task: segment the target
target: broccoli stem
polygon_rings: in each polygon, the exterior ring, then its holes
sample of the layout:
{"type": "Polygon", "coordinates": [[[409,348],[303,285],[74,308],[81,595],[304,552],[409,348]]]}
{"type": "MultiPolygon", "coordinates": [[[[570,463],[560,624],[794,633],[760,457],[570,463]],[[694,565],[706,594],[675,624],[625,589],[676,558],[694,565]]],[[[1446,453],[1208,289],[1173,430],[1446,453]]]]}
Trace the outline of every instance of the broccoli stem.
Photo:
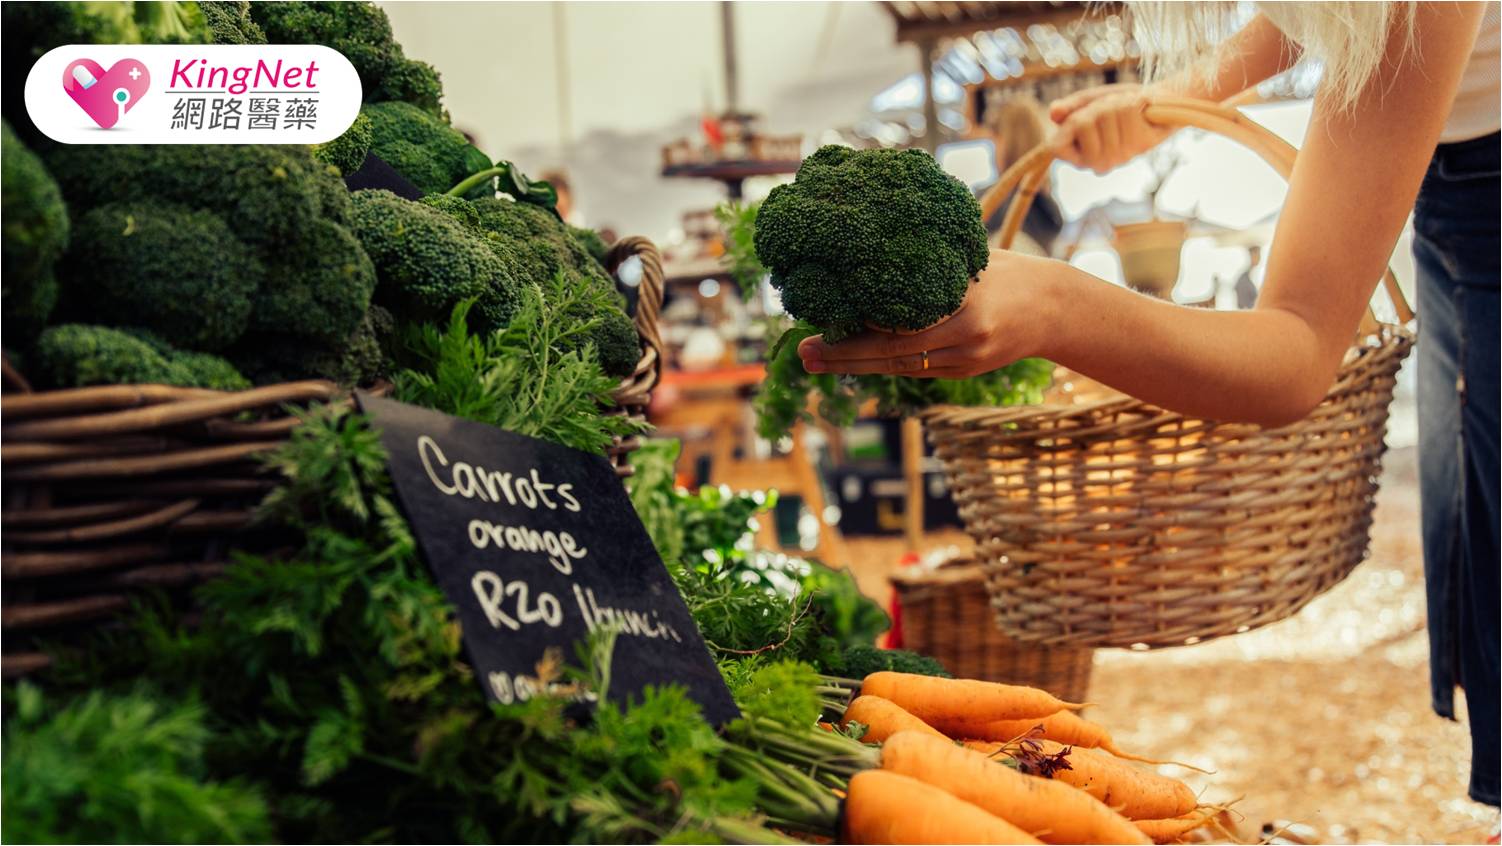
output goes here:
{"type": "Polygon", "coordinates": [[[445,192],[447,196],[461,197],[487,180],[507,172],[507,168],[501,167],[491,167],[473,174],[467,177],[452,188],[445,192]]]}

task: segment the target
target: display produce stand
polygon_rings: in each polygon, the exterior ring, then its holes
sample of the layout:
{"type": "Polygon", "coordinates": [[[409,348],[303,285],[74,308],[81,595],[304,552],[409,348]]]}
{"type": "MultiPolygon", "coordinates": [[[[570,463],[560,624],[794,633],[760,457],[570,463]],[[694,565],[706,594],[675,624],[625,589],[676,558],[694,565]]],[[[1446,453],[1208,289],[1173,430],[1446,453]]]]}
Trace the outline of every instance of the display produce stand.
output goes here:
{"type": "MultiPolygon", "coordinates": [[[[6,599],[0,618],[7,639],[2,671],[7,678],[41,669],[49,660],[32,646],[36,637],[52,637],[111,618],[129,609],[131,594],[149,588],[179,593],[223,571],[230,548],[263,548],[276,540],[253,526],[254,507],[275,483],[257,458],[281,446],[299,422],[295,412],[321,402],[348,405],[348,394],[330,382],[314,380],[228,392],[154,385],[121,385],[38,392],[17,390],[0,397],[0,454],[5,462],[4,544],[0,565],[6,599]]],[[[611,272],[630,256],[640,260],[643,273],[634,321],[642,344],[637,368],[614,389],[608,413],[642,420],[660,374],[662,344],[657,324],[662,300],[662,265],[655,245],[644,237],[620,240],[608,254],[611,272]]],[[[640,437],[615,437],[607,453],[619,476],[630,476],[629,454],[641,445],[640,437]]],[[[25,386],[17,373],[7,387],[25,386]]],[[[383,395],[390,386],[375,386],[374,395],[383,395]]]]}

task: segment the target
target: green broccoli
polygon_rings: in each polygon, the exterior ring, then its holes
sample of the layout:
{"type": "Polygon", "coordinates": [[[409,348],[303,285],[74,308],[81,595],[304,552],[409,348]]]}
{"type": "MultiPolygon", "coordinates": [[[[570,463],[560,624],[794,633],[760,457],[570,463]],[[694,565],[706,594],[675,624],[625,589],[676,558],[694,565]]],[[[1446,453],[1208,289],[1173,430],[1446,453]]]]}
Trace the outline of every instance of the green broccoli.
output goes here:
{"type": "Polygon", "coordinates": [[[422,203],[409,201],[383,190],[354,191],[353,229],[375,266],[377,278],[376,301],[408,321],[443,323],[456,304],[473,297],[477,302],[469,314],[475,331],[500,329],[510,320],[517,303],[517,281],[481,234],[468,228],[444,211],[422,203]]]}
{"type": "Polygon", "coordinates": [[[599,319],[587,339],[595,348],[597,360],[608,375],[619,377],[630,375],[640,358],[640,340],[634,325],[624,311],[624,300],[603,268],[554,213],[538,205],[499,198],[483,198],[472,202],[491,246],[521,281],[543,285],[545,291],[561,277],[568,279],[581,277],[589,281],[590,296],[581,301],[575,311],[575,319],[586,320],[598,315],[599,319]]]}
{"type": "Polygon", "coordinates": [[[0,250],[3,254],[3,290],[0,294],[4,331],[12,345],[20,347],[41,331],[57,300],[59,290],[53,268],[68,243],[69,219],[59,188],[38,157],[24,146],[7,122],[0,126],[0,199],[0,250]]]}
{"type": "Polygon", "coordinates": [[[316,340],[333,341],[346,337],[356,330],[368,309],[376,284],[375,269],[360,242],[349,229],[330,220],[317,220],[298,240],[272,255],[268,262],[268,271],[255,299],[249,327],[256,331],[285,333],[316,340]]]}
{"type": "Polygon", "coordinates": [[[477,231],[482,231],[479,213],[473,203],[462,198],[452,196],[445,194],[431,194],[422,198],[419,202],[437,209],[449,215],[467,227],[477,231]]]}
{"type": "Polygon", "coordinates": [[[34,355],[30,358],[33,374],[45,387],[70,388],[106,384],[164,384],[225,390],[238,390],[250,387],[250,383],[224,359],[210,354],[179,351],[149,333],[92,325],[62,324],[43,330],[36,343],[34,355]]]}
{"type": "Polygon", "coordinates": [[[370,151],[410,181],[424,193],[441,193],[455,186],[467,176],[490,166],[490,161],[459,132],[420,108],[404,102],[382,102],[365,105],[360,112],[370,120],[372,137],[370,151]]]}
{"type": "Polygon", "coordinates": [[[588,228],[569,225],[568,229],[578,243],[603,267],[607,266],[607,262],[610,248],[599,233],[595,230],[588,228]]]}
{"type": "Polygon", "coordinates": [[[846,648],[837,658],[830,662],[823,668],[830,674],[858,680],[874,672],[889,671],[948,678],[952,677],[939,662],[932,658],[906,650],[882,649],[867,645],[858,645],[846,648]]]}
{"type": "Polygon", "coordinates": [[[251,17],[249,0],[197,0],[213,43],[218,44],[267,44],[266,35],[251,17]]]}
{"type": "Polygon", "coordinates": [[[71,207],[78,209],[119,201],[163,201],[215,212],[233,229],[239,239],[258,248],[278,250],[323,217],[339,218],[338,209],[330,206],[347,202],[347,190],[335,171],[313,157],[309,146],[236,145],[119,145],[89,146],[67,145],[53,150],[46,158],[71,207]]]}
{"type": "Polygon", "coordinates": [[[72,245],[64,260],[62,311],[71,318],[141,327],[158,332],[176,344],[203,351],[218,351],[238,339],[249,323],[254,295],[266,273],[261,263],[226,224],[216,216],[165,203],[123,202],[94,207],[76,220],[72,245]]]}
{"type": "Polygon", "coordinates": [[[358,115],[350,128],[334,140],[314,146],[313,154],[315,158],[336,168],[342,176],[346,176],[358,170],[364,163],[371,147],[373,136],[372,124],[369,117],[363,113],[358,115]]]}
{"type": "Polygon", "coordinates": [[[349,59],[359,75],[367,102],[396,101],[407,102],[436,117],[443,117],[440,80],[430,65],[408,59],[394,38],[386,12],[368,2],[259,2],[251,4],[250,15],[263,30],[270,42],[294,44],[315,43],[333,48],[349,59]]]}
{"type": "Polygon", "coordinates": [[[924,329],[959,309],[972,280],[988,262],[989,248],[977,201],[961,182],[943,171],[928,152],[920,150],[855,150],[830,144],[805,159],[793,183],[774,187],[762,204],[755,223],[755,253],[768,268],[787,312],[820,328],[831,341],[862,331],[867,325],[910,330],[924,329]]]}
{"type": "Polygon", "coordinates": [[[378,306],[372,306],[349,335],[334,342],[325,342],[272,332],[247,334],[228,355],[242,371],[259,385],[305,379],[328,379],[346,387],[367,384],[375,378],[388,372],[385,353],[394,335],[393,320],[389,312],[378,306]]]}

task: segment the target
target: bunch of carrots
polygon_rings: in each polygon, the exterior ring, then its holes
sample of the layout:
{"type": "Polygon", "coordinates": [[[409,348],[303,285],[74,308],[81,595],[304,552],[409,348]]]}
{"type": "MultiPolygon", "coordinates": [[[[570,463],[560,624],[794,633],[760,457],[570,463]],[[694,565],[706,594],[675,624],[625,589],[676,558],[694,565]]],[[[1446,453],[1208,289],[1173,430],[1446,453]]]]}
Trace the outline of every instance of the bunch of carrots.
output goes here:
{"type": "Polygon", "coordinates": [[[1130,762],[1161,763],[1122,753],[1105,728],[1074,713],[1085,705],[1063,702],[1041,689],[880,671],[865,677],[836,724],[824,723],[826,739],[767,751],[824,774],[837,770],[845,792],[838,828],[842,842],[861,844],[981,843],[994,844],[1142,844],[1178,842],[1197,829],[1217,826],[1216,817],[1225,807],[1202,806],[1187,784],[1130,762]]]}

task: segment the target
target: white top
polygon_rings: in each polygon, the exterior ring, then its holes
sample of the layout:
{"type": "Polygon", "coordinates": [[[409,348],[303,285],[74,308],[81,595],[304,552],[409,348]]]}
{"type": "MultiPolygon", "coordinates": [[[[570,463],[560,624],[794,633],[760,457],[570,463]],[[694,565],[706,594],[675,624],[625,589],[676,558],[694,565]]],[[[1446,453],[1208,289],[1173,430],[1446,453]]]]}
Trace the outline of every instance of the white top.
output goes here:
{"type": "Polygon", "coordinates": [[[1502,2],[1488,2],[1473,49],[1460,81],[1450,113],[1440,138],[1441,144],[1473,139],[1499,131],[1502,127],[1502,84],[1499,80],[1499,64],[1502,60],[1502,2]]]}

